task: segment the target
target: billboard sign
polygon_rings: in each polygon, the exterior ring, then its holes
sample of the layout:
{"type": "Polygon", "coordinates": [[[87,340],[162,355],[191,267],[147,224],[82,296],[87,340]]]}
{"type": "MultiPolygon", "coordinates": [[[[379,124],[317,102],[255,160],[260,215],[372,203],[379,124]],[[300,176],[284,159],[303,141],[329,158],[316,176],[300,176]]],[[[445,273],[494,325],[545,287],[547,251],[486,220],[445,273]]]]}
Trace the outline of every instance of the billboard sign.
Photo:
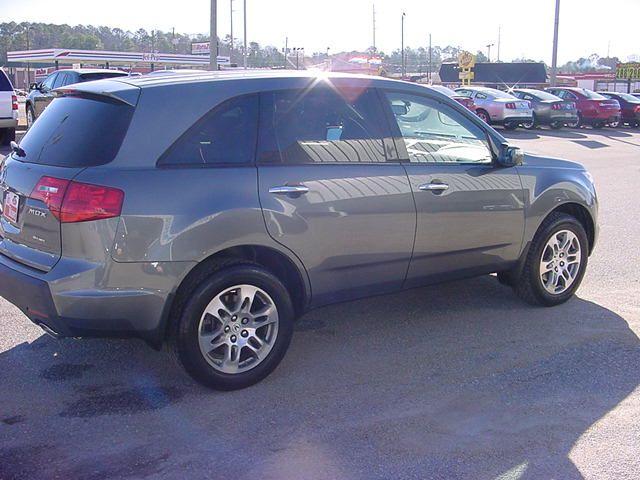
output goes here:
{"type": "Polygon", "coordinates": [[[632,62],[630,63],[621,63],[617,65],[616,72],[616,79],[621,80],[640,80],[640,63],[636,62],[632,62]]]}

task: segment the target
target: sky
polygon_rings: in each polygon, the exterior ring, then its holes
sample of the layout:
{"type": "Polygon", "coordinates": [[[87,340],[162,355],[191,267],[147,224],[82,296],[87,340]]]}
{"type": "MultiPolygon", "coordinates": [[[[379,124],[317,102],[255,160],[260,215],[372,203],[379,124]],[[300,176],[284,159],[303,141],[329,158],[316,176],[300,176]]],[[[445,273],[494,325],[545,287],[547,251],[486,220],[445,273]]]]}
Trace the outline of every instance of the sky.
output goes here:
{"type": "MultiPolygon", "coordinates": [[[[246,0],[248,40],[284,48],[285,37],[289,38],[289,47],[304,47],[307,54],[331,48],[331,52],[363,50],[372,44],[372,7],[375,2],[377,48],[387,53],[401,46],[401,14],[405,12],[405,45],[411,47],[428,46],[428,37],[431,32],[433,45],[454,45],[473,52],[480,50],[487,54],[486,45],[492,43],[491,58],[496,59],[499,26],[501,26],[500,59],[506,61],[523,57],[551,62],[555,0],[459,0],[453,1],[426,0],[246,0]]],[[[208,33],[210,0],[181,0],[177,2],[162,0],[57,0],[53,8],[50,0],[0,0],[0,21],[26,21],[56,23],[102,25],[130,30],[141,28],[169,31],[174,27],[180,33],[208,33]]],[[[638,35],[640,20],[640,0],[610,0],[606,2],[590,0],[561,0],[559,47],[559,64],[592,54],[617,56],[624,60],[631,55],[640,55],[640,42],[638,35]]],[[[223,38],[230,30],[230,0],[218,0],[218,35],[223,38]]],[[[243,0],[234,0],[234,37],[242,37],[243,0]]]]}

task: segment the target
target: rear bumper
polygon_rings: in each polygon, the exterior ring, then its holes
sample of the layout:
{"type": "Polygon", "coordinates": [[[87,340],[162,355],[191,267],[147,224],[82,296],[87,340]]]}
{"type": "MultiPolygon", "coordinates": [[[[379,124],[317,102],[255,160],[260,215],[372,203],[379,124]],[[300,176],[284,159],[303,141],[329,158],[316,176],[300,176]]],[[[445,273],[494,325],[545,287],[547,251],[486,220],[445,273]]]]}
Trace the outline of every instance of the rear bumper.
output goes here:
{"type": "Polygon", "coordinates": [[[18,119],[13,117],[3,118],[5,117],[1,118],[0,119],[0,128],[16,128],[18,124],[18,119]]]}
{"type": "Polygon", "coordinates": [[[533,118],[532,116],[513,116],[511,117],[505,117],[504,119],[496,120],[492,123],[496,123],[504,125],[505,124],[520,124],[524,123],[531,122],[533,118]]]}
{"type": "Polygon", "coordinates": [[[89,268],[84,264],[78,268],[76,262],[65,263],[64,259],[51,271],[45,274],[22,265],[0,254],[0,295],[16,306],[34,323],[59,337],[139,337],[155,344],[161,341],[164,331],[164,326],[173,292],[192,264],[188,262],[132,263],[103,265],[96,268],[89,268]]]}
{"type": "Polygon", "coordinates": [[[557,116],[551,116],[549,119],[549,123],[558,123],[566,125],[571,124],[575,124],[578,120],[578,118],[577,113],[576,115],[568,116],[563,115],[557,116]]]}

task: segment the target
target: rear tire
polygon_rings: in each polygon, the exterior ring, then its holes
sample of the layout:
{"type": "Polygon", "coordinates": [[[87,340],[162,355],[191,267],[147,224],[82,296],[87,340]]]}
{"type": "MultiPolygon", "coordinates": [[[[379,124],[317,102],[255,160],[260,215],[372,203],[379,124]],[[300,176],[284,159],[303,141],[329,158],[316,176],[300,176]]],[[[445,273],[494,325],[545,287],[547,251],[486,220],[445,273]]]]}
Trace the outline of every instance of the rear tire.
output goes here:
{"type": "Polygon", "coordinates": [[[489,124],[491,124],[489,113],[482,109],[478,109],[476,112],[477,116],[486,123],[489,124]]]}
{"type": "Polygon", "coordinates": [[[26,110],[27,130],[31,128],[35,119],[35,113],[33,108],[31,105],[27,105],[26,110]]]}
{"type": "Polygon", "coordinates": [[[177,356],[185,369],[199,383],[216,390],[233,390],[245,388],[262,380],[276,368],[286,353],[292,337],[294,318],[294,310],[289,293],[279,279],[257,264],[231,261],[211,268],[209,275],[203,280],[181,300],[182,306],[176,314],[173,341],[177,356]]]}
{"type": "Polygon", "coordinates": [[[578,112],[577,116],[577,120],[574,122],[569,123],[566,125],[570,128],[580,128],[583,124],[583,120],[582,115],[578,112]]]}
{"type": "Polygon", "coordinates": [[[565,302],[572,297],[579,287],[587,267],[589,250],[587,235],[583,226],[575,217],[564,213],[556,212],[543,221],[530,246],[523,269],[513,286],[516,294],[525,301],[533,305],[554,306],[565,302]],[[567,247],[561,248],[564,241],[568,242],[567,247]],[[543,269],[547,270],[546,274],[543,269]]]}
{"type": "Polygon", "coordinates": [[[1,131],[0,132],[0,144],[4,146],[8,146],[13,141],[15,141],[16,136],[16,132],[15,128],[6,128],[1,131]]]}
{"type": "Polygon", "coordinates": [[[522,127],[528,130],[532,130],[537,128],[538,127],[535,114],[534,112],[531,122],[526,122],[522,124],[522,127]]]}

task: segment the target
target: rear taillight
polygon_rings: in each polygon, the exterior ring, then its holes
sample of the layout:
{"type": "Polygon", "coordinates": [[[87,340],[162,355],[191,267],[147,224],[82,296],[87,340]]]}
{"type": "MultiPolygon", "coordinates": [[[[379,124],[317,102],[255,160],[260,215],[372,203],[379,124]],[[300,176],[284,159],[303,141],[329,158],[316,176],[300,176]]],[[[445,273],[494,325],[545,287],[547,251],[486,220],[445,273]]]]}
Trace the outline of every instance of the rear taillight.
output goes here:
{"type": "Polygon", "coordinates": [[[561,110],[562,108],[562,104],[555,103],[557,104],[552,104],[552,110],[561,110]]]}
{"type": "Polygon", "coordinates": [[[510,109],[515,109],[517,108],[515,103],[511,102],[505,104],[505,108],[510,109]]]}
{"type": "Polygon", "coordinates": [[[31,193],[30,198],[42,201],[56,218],[60,219],[60,213],[65,193],[70,182],[68,180],[45,176],[46,177],[42,177],[31,193]]]}
{"type": "Polygon", "coordinates": [[[83,183],[50,177],[42,177],[31,194],[30,198],[43,201],[54,216],[63,223],[74,223],[111,218],[120,216],[125,193],[119,189],[83,183]]]}
{"type": "Polygon", "coordinates": [[[18,100],[16,95],[12,95],[11,100],[12,98],[12,110],[18,110],[18,100]]]}
{"type": "Polygon", "coordinates": [[[634,107],[634,112],[636,113],[640,113],[640,105],[638,105],[634,107]]]}

